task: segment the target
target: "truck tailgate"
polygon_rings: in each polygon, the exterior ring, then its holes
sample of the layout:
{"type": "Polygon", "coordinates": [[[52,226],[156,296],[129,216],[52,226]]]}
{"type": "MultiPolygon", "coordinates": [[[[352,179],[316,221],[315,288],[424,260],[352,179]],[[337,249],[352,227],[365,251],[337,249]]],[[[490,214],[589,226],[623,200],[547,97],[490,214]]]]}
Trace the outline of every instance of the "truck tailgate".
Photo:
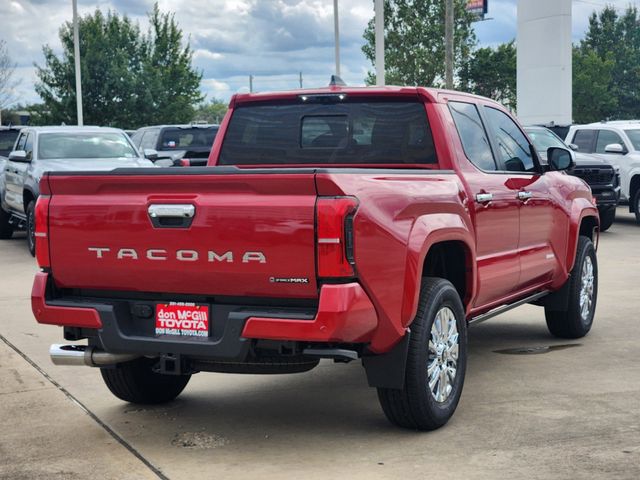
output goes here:
{"type": "Polygon", "coordinates": [[[189,169],[189,174],[160,169],[152,174],[131,171],[93,174],[51,174],[47,179],[51,193],[49,208],[49,236],[52,274],[58,287],[97,290],[254,297],[317,298],[315,254],[315,214],[316,188],[312,169],[295,173],[260,173],[222,168],[189,169]],[[186,218],[192,206],[193,218],[186,218]],[[171,212],[171,206],[176,206],[179,213],[171,212]],[[154,208],[160,216],[153,219],[154,208]]]}

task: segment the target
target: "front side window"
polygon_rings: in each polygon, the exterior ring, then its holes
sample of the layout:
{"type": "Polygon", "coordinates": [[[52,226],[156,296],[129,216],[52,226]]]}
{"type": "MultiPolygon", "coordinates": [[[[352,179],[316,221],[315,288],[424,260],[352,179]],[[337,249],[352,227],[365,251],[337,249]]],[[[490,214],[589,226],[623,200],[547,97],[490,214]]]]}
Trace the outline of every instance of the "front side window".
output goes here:
{"type": "Polygon", "coordinates": [[[624,143],[620,136],[615,132],[608,130],[599,130],[595,153],[606,153],[606,146],[612,144],[620,144],[624,149],[624,143]]]}
{"type": "Polygon", "coordinates": [[[497,109],[490,107],[485,107],[485,111],[487,115],[488,122],[491,128],[493,139],[497,149],[497,155],[505,170],[516,172],[536,172],[536,166],[534,162],[531,147],[527,139],[518,126],[508,115],[497,109]]]}
{"type": "Polygon", "coordinates": [[[38,158],[42,160],[51,159],[64,159],[103,158],[136,158],[137,154],[127,139],[126,134],[113,132],[58,132],[40,134],[38,144],[38,158]]]}
{"type": "Polygon", "coordinates": [[[470,161],[477,167],[485,171],[496,171],[496,165],[486,132],[476,106],[474,104],[459,102],[449,102],[449,107],[461,140],[465,154],[470,161]]]}
{"type": "Polygon", "coordinates": [[[219,160],[219,165],[340,164],[364,165],[387,164],[437,164],[436,154],[424,104],[411,100],[385,101],[362,99],[305,103],[302,99],[274,104],[254,104],[240,105],[234,112],[225,136],[219,160]]]}
{"type": "Polygon", "coordinates": [[[33,139],[34,135],[31,133],[29,133],[26,138],[24,146],[24,149],[26,153],[26,157],[27,159],[31,159],[33,155],[33,139]]]}
{"type": "Polygon", "coordinates": [[[639,151],[640,149],[640,129],[631,129],[629,130],[625,130],[625,134],[626,133],[628,138],[632,144],[634,149],[634,150],[639,151]]]}

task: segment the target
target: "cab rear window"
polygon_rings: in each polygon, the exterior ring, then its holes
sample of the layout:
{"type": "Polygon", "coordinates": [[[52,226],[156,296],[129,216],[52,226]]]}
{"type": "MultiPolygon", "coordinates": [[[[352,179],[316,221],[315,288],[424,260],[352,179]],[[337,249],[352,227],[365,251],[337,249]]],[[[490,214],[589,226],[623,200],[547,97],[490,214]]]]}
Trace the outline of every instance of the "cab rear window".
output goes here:
{"type": "Polygon", "coordinates": [[[433,140],[424,105],[416,101],[348,101],[308,103],[301,101],[285,104],[251,104],[239,106],[234,112],[224,139],[218,165],[338,164],[437,164],[433,140]]]}

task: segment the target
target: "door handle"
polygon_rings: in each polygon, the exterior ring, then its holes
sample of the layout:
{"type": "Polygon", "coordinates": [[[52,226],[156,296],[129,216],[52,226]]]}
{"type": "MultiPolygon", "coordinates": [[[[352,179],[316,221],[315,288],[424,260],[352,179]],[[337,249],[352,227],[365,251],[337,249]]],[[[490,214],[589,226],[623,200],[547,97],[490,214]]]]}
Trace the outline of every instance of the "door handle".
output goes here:
{"type": "Polygon", "coordinates": [[[477,203],[487,203],[492,201],[493,197],[492,193],[478,193],[480,194],[476,194],[475,198],[477,203]]]}
{"type": "Polygon", "coordinates": [[[152,225],[156,228],[189,228],[193,221],[195,214],[195,206],[190,204],[153,204],[148,207],[148,212],[152,225]]]}
{"type": "Polygon", "coordinates": [[[531,199],[533,195],[532,194],[531,192],[524,191],[520,191],[519,193],[518,191],[517,198],[520,200],[525,201],[531,199]]]}

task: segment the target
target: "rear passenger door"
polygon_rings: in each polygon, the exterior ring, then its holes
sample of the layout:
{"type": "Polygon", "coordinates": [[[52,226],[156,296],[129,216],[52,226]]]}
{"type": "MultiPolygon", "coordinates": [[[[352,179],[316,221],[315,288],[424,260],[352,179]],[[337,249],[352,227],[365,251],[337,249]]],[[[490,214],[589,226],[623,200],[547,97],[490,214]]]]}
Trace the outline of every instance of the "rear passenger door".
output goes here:
{"type": "Polygon", "coordinates": [[[477,106],[464,100],[458,101],[449,100],[448,105],[464,150],[458,155],[460,168],[464,171],[463,177],[472,196],[469,209],[475,219],[475,226],[478,285],[474,308],[485,307],[513,294],[516,288],[520,273],[519,260],[517,250],[519,238],[519,203],[514,193],[508,186],[509,175],[498,169],[486,129],[477,106]]]}
{"type": "Polygon", "coordinates": [[[567,221],[566,216],[560,208],[559,199],[555,197],[550,189],[551,180],[548,175],[544,175],[529,141],[516,122],[505,111],[486,105],[483,110],[489,127],[491,141],[497,156],[498,167],[508,179],[506,185],[512,198],[516,200],[519,206],[519,237],[517,250],[520,260],[520,275],[518,283],[520,291],[549,282],[560,265],[560,259],[564,251],[566,239],[556,233],[568,231],[564,227],[567,221]]]}

